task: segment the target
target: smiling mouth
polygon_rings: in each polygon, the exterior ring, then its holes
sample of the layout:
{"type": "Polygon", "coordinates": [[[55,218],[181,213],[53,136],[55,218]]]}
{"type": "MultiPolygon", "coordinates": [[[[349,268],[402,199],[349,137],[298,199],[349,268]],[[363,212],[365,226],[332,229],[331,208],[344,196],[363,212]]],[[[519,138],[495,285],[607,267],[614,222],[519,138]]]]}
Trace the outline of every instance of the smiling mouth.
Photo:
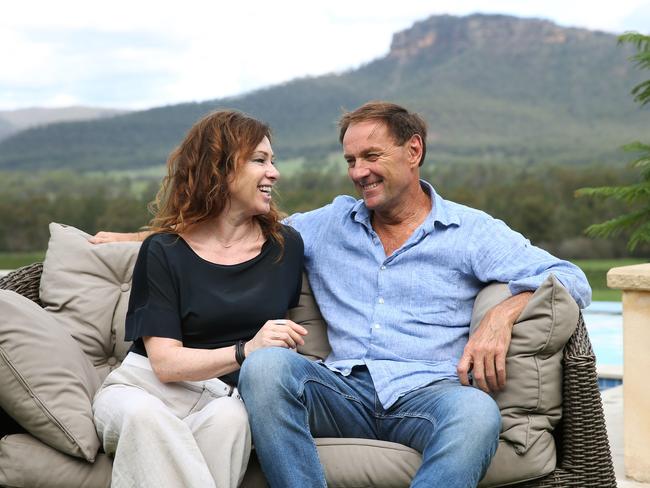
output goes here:
{"type": "Polygon", "coordinates": [[[363,192],[369,191],[378,187],[381,182],[382,181],[378,181],[376,182],[375,182],[367,184],[361,184],[360,186],[363,192]]]}
{"type": "Polygon", "coordinates": [[[261,192],[266,194],[270,196],[272,191],[272,186],[270,185],[261,185],[257,187],[261,192]]]}

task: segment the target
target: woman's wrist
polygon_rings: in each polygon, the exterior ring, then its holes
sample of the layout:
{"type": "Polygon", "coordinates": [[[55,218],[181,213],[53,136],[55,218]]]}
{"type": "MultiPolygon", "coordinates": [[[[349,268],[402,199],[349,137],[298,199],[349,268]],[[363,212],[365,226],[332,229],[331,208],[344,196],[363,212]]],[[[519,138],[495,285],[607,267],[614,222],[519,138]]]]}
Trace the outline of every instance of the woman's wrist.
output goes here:
{"type": "Polygon", "coordinates": [[[246,342],[247,341],[240,340],[236,342],[235,347],[235,359],[237,363],[241,366],[246,358],[245,346],[246,342]]]}

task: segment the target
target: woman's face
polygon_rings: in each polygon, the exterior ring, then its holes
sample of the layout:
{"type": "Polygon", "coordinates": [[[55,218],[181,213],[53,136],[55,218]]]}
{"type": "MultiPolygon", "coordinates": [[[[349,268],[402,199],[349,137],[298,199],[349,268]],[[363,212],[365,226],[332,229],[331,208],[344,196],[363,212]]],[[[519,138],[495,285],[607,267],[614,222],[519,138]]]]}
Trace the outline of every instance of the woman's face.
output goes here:
{"type": "Polygon", "coordinates": [[[241,163],[229,183],[230,197],[230,210],[240,212],[252,216],[268,213],[270,209],[272,188],[281,175],[274,164],[273,153],[269,139],[265,136],[247,160],[241,163]]]}

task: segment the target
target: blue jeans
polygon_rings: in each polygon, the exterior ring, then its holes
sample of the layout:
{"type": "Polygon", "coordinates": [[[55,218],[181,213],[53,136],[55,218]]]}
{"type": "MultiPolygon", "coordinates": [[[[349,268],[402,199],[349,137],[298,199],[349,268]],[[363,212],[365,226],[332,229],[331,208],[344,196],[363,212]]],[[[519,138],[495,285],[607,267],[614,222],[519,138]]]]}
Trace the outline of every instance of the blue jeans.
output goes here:
{"type": "Polygon", "coordinates": [[[246,359],[240,372],[239,389],[248,411],[256,453],[271,488],[292,488],[325,487],[326,483],[313,437],[347,437],[385,440],[409,446],[422,453],[422,463],[412,481],[412,487],[475,487],[484,474],[497,448],[501,421],[499,410],[491,397],[479,390],[453,381],[440,381],[406,394],[388,409],[384,409],[378,400],[372,380],[366,367],[355,367],[348,377],[331,371],[323,364],[313,362],[290,350],[279,348],[266,348],[254,352],[246,359]]]}

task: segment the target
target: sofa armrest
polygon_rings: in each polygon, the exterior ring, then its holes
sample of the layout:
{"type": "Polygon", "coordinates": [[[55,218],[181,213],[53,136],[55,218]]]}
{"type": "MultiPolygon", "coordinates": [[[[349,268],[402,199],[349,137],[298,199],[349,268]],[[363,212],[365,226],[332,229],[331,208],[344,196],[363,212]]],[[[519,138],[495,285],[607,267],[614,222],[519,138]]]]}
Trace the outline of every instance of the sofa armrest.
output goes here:
{"type": "Polygon", "coordinates": [[[545,477],[526,483],[516,485],[517,488],[533,488],[562,487],[581,488],[587,486],[616,487],[616,481],[606,428],[600,393],[597,379],[595,358],[582,315],[580,315],[576,330],[565,347],[563,361],[563,418],[556,431],[558,458],[558,465],[554,472],[545,477]]]}
{"type": "Polygon", "coordinates": [[[616,486],[616,482],[606,428],[596,369],[596,360],[582,315],[581,315],[575,332],[565,348],[564,356],[563,391],[563,419],[559,434],[562,440],[558,443],[559,451],[559,470],[569,472],[576,483],[570,486],[616,486]]]}
{"type": "Polygon", "coordinates": [[[13,291],[29,299],[42,306],[39,296],[40,279],[42,274],[43,264],[38,262],[17,269],[0,278],[0,289],[13,291]]]}

